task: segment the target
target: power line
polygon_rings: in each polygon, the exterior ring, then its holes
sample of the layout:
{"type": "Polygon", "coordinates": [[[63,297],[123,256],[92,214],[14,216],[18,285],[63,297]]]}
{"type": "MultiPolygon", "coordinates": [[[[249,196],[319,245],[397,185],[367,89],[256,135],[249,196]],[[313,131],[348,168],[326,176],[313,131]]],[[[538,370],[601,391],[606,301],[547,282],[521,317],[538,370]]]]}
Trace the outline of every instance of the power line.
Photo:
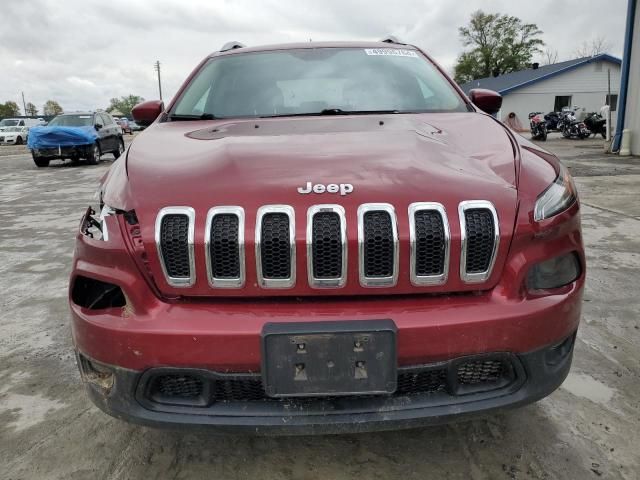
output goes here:
{"type": "Polygon", "coordinates": [[[160,100],[162,100],[162,96],[161,79],[161,65],[159,61],[154,62],[154,69],[157,73],[158,81],[159,94],[160,100]]]}

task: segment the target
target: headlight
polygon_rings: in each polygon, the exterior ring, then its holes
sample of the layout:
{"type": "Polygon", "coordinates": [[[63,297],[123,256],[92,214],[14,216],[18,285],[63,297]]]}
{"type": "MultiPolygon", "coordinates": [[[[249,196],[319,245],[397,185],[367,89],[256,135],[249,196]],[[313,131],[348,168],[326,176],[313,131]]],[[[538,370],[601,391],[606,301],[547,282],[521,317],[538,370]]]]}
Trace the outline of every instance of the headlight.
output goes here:
{"type": "Polygon", "coordinates": [[[531,290],[544,290],[558,288],[573,282],[581,275],[581,267],[579,258],[574,251],[539,263],[533,266],[529,271],[527,277],[527,287],[531,290]]]}
{"type": "Polygon", "coordinates": [[[117,210],[104,203],[102,195],[102,191],[100,187],[94,195],[94,199],[98,201],[99,208],[100,212],[97,219],[94,218],[93,221],[94,226],[100,230],[101,234],[99,239],[104,241],[108,241],[109,237],[108,229],[105,220],[108,216],[116,215],[118,212],[117,210]]]}
{"type": "Polygon", "coordinates": [[[557,178],[537,199],[534,210],[534,217],[535,221],[540,221],[551,217],[569,208],[577,199],[577,191],[572,178],[567,169],[561,165],[559,174],[557,178]]]}
{"type": "Polygon", "coordinates": [[[107,241],[109,238],[107,225],[104,219],[108,216],[114,215],[118,212],[108,205],[104,204],[100,213],[98,221],[100,225],[100,227],[102,234],[102,240],[107,241]]]}

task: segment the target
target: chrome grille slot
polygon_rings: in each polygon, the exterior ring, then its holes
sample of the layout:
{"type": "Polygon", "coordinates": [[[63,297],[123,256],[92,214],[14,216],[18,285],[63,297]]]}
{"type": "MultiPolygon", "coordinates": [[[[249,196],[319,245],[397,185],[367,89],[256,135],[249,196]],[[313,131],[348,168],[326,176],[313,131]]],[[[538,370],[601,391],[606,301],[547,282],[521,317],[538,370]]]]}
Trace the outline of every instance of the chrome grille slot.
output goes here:
{"type": "Polygon", "coordinates": [[[441,284],[446,282],[448,274],[450,238],[449,225],[444,207],[440,203],[413,203],[409,207],[410,240],[411,258],[411,283],[418,286],[422,285],[441,284]]]}
{"type": "Polygon", "coordinates": [[[192,286],[195,281],[194,250],[194,227],[195,211],[189,207],[166,207],[161,210],[157,216],[155,228],[155,239],[161,265],[168,283],[173,286],[180,287],[192,286]]]}
{"type": "Polygon", "coordinates": [[[398,237],[395,211],[392,205],[386,204],[362,204],[358,210],[359,275],[361,285],[365,287],[373,287],[396,286],[398,273],[398,237]]]}
{"type": "Polygon", "coordinates": [[[317,205],[309,208],[307,216],[307,261],[308,279],[310,286],[318,288],[336,288],[344,286],[346,282],[347,256],[346,239],[346,224],[344,208],[338,205],[317,205]]]}
{"type": "Polygon", "coordinates": [[[258,276],[258,280],[261,286],[267,288],[289,288],[295,285],[295,220],[293,208],[282,205],[262,206],[258,212],[256,230],[256,257],[258,276]]]}
{"type": "Polygon", "coordinates": [[[485,201],[467,201],[460,203],[459,208],[462,242],[462,252],[460,262],[460,272],[462,280],[468,283],[473,283],[485,281],[490,277],[495,261],[499,243],[499,226],[497,214],[492,203],[485,201]]]}
{"type": "Polygon", "coordinates": [[[207,259],[207,271],[210,286],[218,288],[238,288],[244,286],[245,276],[244,243],[244,210],[240,207],[232,206],[230,207],[215,207],[208,211],[205,234],[205,251],[207,259]]]}

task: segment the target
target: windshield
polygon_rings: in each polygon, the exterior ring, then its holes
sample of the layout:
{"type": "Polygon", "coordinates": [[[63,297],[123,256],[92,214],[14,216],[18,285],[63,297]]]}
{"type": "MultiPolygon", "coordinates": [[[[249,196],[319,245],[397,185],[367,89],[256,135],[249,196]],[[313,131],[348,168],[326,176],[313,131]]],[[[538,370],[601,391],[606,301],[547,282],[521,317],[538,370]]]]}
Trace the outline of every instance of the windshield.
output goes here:
{"type": "Polygon", "coordinates": [[[48,126],[80,127],[85,126],[92,126],[93,122],[92,115],[64,115],[56,117],[49,122],[48,126]]]}
{"type": "Polygon", "coordinates": [[[20,120],[10,119],[5,119],[0,121],[0,127],[2,127],[17,126],[19,121],[20,120]]]}
{"type": "Polygon", "coordinates": [[[180,116],[196,118],[263,117],[274,116],[382,112],[440,112],[467,111],[466,104],[450,84],[432,64],[414,50],[390,48],[376,49],[354,48],[316,48],[229,55],[211,59],[192,80],[177,102],[172,112],[174,119],[180,116]]]}

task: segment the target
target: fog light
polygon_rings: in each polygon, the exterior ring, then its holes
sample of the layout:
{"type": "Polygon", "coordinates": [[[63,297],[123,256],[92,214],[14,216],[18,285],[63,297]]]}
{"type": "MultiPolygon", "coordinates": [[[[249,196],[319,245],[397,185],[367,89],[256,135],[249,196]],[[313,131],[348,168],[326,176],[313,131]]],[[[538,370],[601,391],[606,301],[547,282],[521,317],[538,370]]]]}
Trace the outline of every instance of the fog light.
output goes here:
{"type": "Polygon", "coordinates": [[[580,260],[574,251],[539,263],[533,266],[529,271],[527,278],[527,287],[531,290],[542,290],[558,288],[568,284],[576,280],[581,275],[581,269],[580,260]]]}

